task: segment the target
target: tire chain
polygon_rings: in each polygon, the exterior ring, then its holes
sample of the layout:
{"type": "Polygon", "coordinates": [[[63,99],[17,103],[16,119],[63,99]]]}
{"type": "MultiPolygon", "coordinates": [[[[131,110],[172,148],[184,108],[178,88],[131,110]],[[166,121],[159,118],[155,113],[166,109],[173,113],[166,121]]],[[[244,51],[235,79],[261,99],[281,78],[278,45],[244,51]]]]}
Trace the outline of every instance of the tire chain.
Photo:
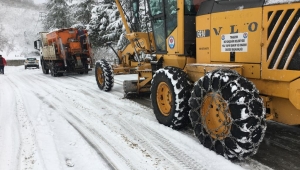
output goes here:
{"type": "Polygon", "coordinates": [[[228,159],[237,159],[241,160],[256,153],[260,143],[263,139],[266,129],[265,114],[265,110],[262,99],[259,97],[259,93],[252,82],[249,81],[245,78],[240,76],[236,71],[224,69],[221,69],[208,73],[193,85],[195,86],[192,92],[192,96],[189,101],[189,105],[191,106],[190,117],[192,124],[194,128],[195,134],[203,145],[208,148],[215,151],[228,159]],[[229,86],[232,93],[231,97],[226,97],[228,102],[226,108],[230,110],[230,105],[243,106],[243,110],[248,111],[248,115],[241,116],[238,119],[237,115],[223,115],[230,118],[231,125],[230,133],[223,139],[215,139],[210,136],[205,129],[208,129],[205,124],[200,124],[202,120],[199,112],[205,96],[209,92],[215,92],[221,96],[226,91],[229,86]],[[238,96],[242,93],[249,94],[243,99],[247,98],[249,100],[244,103],[244,100],[237,104],[237,95],[240,100],[242,96],[238,96]],[[214,81],[215,79],[219,80],[217,90],[214,86],[214,81]],[[238,138],[240,134],[245,135],[241,138],[238,138]],[[237,88],[233,90],[232,86],[236,86],[237,88]],[[258,113],[254,112],[256,108],[259,112],[258,113]],[[253,121],[257,121],[254,126],[253,121]],[[222,145],[222,149],[220,149],[220,144],[222,145]],[[260,109],[257,105],[260,105],[260,109]],[[248,124],[252,122],[252,125],[248,124]],[[196,96],[200,94],[200,96],[196,96]]]}

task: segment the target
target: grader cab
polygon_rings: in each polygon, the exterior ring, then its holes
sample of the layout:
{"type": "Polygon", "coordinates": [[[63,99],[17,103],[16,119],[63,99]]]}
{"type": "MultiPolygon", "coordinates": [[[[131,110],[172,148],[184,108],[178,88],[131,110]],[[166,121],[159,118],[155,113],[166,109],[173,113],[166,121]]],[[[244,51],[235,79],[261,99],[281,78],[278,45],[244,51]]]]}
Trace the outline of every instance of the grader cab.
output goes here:
{"type": "Polygon", "coordinates": [[[266,118],[290,125],[300,124],[300,22],[300,0],[291,0],[273,1],[265,0],[230,0],[146,0],[151,17],[152,33],[132,32],[126,22],[122,8],[118,0],[115,0],[122,17],[127,33],[127,37],[131,43],[126,54],[135,56],[140,51],[152,55],[152,60],[137,67],[137,81],[124,81],[124,93],[134,93],[138,94],[149,91],[151,95],[153,110],[158,122],[175,129],[180,129],[191,123],[196,136],[204,146],[229,159],[244,159],[256,153],[266,131],[266,118]],[[140,41],[144,42],[142,46],[137,45],[140,41]]]}

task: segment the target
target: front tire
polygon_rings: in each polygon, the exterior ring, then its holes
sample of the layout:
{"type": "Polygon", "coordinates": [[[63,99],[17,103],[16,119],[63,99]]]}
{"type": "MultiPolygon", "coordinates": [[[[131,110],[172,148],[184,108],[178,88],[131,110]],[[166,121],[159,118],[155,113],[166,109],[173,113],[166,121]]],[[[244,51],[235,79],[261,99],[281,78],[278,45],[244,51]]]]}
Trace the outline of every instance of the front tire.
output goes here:
{"type": "Polygon", "coordinates": [[[187,74],[178,68],[172,67],[166,67],[156,71],[151,83],[151,99],[154,113],[159,123],[163,124],[174,129],[179,129],[185,127],[189,122],[188,113],[190,109],[188,105],[188,100],[190,96],[190,91],[192,86],[188,78],[187,74]]]}
{"type": "Polygon", "coordinates": [[[96,62],[95,71],[95,76],[97,84],[100,90],[103,90],[107,92],[111,90],[114,84],[114,79],[113,70],[111,66],[106,60],[102,59],[96,62]]]}
{"type": "Polygon", "coordinates": [[[232,160],[237,159],[242,160],[256,153],[260,144],[263,139],[266,129],[265,114],[265,110],[262,99],[260,98],[259,93],[254,84],[238,74],[237,72],[232,70],[220,69],[208,73],[197,81],[194,86],[189,103],[191,108],[190,117],[195,134],[203,145],[228,159],[232,160]]]}

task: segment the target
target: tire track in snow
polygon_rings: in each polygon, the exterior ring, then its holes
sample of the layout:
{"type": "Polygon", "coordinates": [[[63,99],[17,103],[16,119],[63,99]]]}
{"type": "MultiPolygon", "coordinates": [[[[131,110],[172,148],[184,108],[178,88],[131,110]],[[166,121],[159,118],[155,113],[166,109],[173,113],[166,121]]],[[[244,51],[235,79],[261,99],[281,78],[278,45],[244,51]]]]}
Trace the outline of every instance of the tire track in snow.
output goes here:
{"type": "MultiPolygon", "coordinates": [[[[101,141],[105,143],[105,145],[109,147],[114,153],[116,155],[124,161],[121,162],[124,162],[129,168],[130,169],[135,169],[131,162],[129,162],[127,158],[119,153],[119,152],[104,136],[106,135],[101,134],[93,128],[92,128],[87,125],[91,125],[85,117],[81,117],[81,119],[80,119],[68,110],[73,106],[76,106],[76,109],[81,111],[86,113],[87,111],[90,112],[89,109],[78,103],[69,96],[68,95],[61,97],[62,96],[57,96],[52,94],[52,97],[56,99],[48,102],[45,102],[48,100],[44,98],[45,103],[51,103],[49,102],[55,103],[54,106],[59,106],[64,101],[64,97],[69,99],[69,101],[73,101],[73,105],[67,104],[66,105],[61,107],[60,109],[64,109],[67,114],[63,115],[67,121],[71,124],[75,125],[76,123],[77,122],[71,121],[70,116],[71,116],[79,122],[81,123],[77,123],[76,128],[77,130],[80,129],[81,134],[85,134],[86,135],[86,139],[91,139],[87,142],[92,143],[98,147],[94,148],[99,154],[99,152],[103,153],[103,154],[99,156],[103,157],[104,154],[105,155],[105,152],[101,152],[102,148],[101,145],[97,144],[98,142],[96,141],[101,141]],[[90,133],[92,133],[94,136],[91,137],[90,133]],[[83,120],[85,120],[85,123],[83,123],[83,120]],[[95,136],[98,138],[94,139],[92,139],[96,137],[95,136]]],[[[48,92],[55,90],[56,90],[58,94],[62,94],[62,91],[55,86],[52,86],[48,84],[48,86],[42,86],[44,91],[48,92]],[[51,87],[53,88],[48,88],[51,87]]],[[[116,167],[121,165],[119,165],[113,164],[110,160],[108,156],[105,156],[108,161],[109,165],[112,165],[109,167],[116,167]]],[[[32,93],[34,93],[38,96],[39,94],[35,92],[32,93]]],[[[80,115],[79,111],[76,114],[80,115]]],[[[124,168],[123,166],[121,169],[124,168]]],[[[60,108],[55,108],[58,109],[60,108]]],[[[112,168],[115,169],[117,168],[112,168]]]]}
{"type": "MultiPolygon", "coordinates": [[[[65,96],[66,97],[71,100],[68,101],[72,101],[74,104],[75,105],[84,112],[93,114],[94,117],[100,119],[102,118],[96,113],[95,113],[89,109],[87,108],[86,108],[79,103],[75,101],[73,97],[73,100],[70,95],[69,97],[67,93],[65,96]]],[[[134,114],[132,110],[128,106],[127,108],[129,108],[124,111],[134,114]]],[[[109,107],[110,113],[115,112],[115,114],[118,114],[118,111],[112,110],[109,107]]],[[[60,86],[53,85],[49,85],[52,86],[52,90],[58,87],[60,86]]],[[[112,105],[113,103],[106,102],[105,99],[102,103],[105,102],[108,104],[106,105],[112,105]]],[[[84,118],[79,119],[77,118],[77,122],[78,121],[82,120],[89,121],[84,118]]],[[[88,127],[87,124],[89,125],[91,124],[86,123],[82,123],[82,125],[86,125],[84,126],[88,127]]],[[[97,132],[91,129],[89,130],[91,131],[97,134],[97,132]]],[[[61,101],[63,99],[61,98],[56,98],[56,99],[61,101]]],[[[77,117],[73,114],[71,113],[68,114],[73,115],[73,117],[77,117]]],[[[56,92],[61,92],[61,90],[55,89],[58,91],[56,92]]],[[[102,138],[103,141],[106,141],[105,138],[102,138]]],[[[114,122],[118,122],[117,118],[114,122]]],[[[173,166],[174,167],[178,166],[178,164],[173,166]]],[[[123,155],[119,155],[120,158],[123,155]]],[[[172,162],[168,162],[169,165],[172,162]]],[[[124,158],[125,161],[128,159],[124,158]]],[[[126,125],[122,125],[123,127],[126,125]]],[[[46,84],[51,84],[49,83],[48,83],[46,84]]],[[[115,152],[118,153],[118,151],[115,152]]],[[[107,123],[106,125],[108,125],[107,123]]],[[[113,128],[112,126],[111,128],[113,128]]],[[[155,145],[154,143],[153,145],[155,145]]],[[[96,147],[95,149],[97,149],[96,147]]],[[[163,157],[162,155],[161,157],[163,157]]],[[[174,169],[173,167],[172,169],[174,169]]],[[[101,136],[100,137],[101,139],[101,136]]]]}
{"type": "MultiPolygon", "coordinates": [[[[78,117],[73,114],[69,112],[69,115],[70,116],[78,122],[79,123],[75,123],[74,121],[71,122],[70,118],[67,118],[68,116],[65,116],[65,117],[70,124],[81,134],[84,138],[97,152],[109,165],[112,169],[119,169],[116,167],[120,166],[114,163],[114,161],[106,153],[99,144],[99,142],[95,142],[99,139],[103,142],[106,144],[105,145],[110,147],[118,157],[123,159],[126,164],[129,168],[130,169],[134,169],[133,165],[129,162],[125,160],[128,160],[123,156],[111,145],[109,141],[108,141],[100,134],[94,129],[85,125],[87,124],[85,123],[78,118],[78,117]],[[97,139],[93,139],[96,135],[97,139]],[[93,136],[89,135],[92,134],[93,134],[93,136]]],[[[103,145],[103,144],[104,143],[100,144],[103,145]]]]}
{"type": "MultiPolygon", "coordinates": [[[[143,131],[147,133],[147,135],[140,130],[141,128],[139,125],[138,128],[134,127],[130,124],[129,123],[115,117],[116,121],[120,121],[120,125],[126,132],[126,134],[130,134],[130,136],[128,136],[124,134],[125,138],[130,142],[136,147],[145,152],[145,154],[155,158],[156,164],[161,164],[159,163],[167,160],[161,160],[163,159],[167,159],[168,161],[166,169],[194,169],[187,166],[186,166],[180,162],[175,162],[177,161],[171,160],[174,158],[172,154],[170,158],[170,155],[167,153],[161,152],[161,145],[160,145],[156,142],[161,140],[158,137],[154,140],[150,140],[148,131],[143,131]],[[127,139],[131,137],[131,140],[127,139]],[[133,139],[136,142],[132,142],[133,139]]],[[[153,135],[152,137],[151,135],[151,139],[154,139],[153,135]]],[[[174,155],[177,157],[180,155],[174,155]]],[[[175,151],[176,149],[173,148],[175,151]]]]}
{"type": "MultiPolygon", "coordinates": [[[[57,110],[56,109],[51,103],[51,100],[48,101],[50,102],[45,102],[45,98],[51,97],[51,93],[47,91],[44,90],[40,85],[40,81],[33,79],[35,78],[30,79],[30,80],[25,77],[21,75],[15,76],[11,76],[14,80],[16,82],[24,82],[17,85],[23,85],[22,89],[32,89],[32,87],[35,87],[34,90],[30,91],[27,92],[32,93],[38,98],[45,104],[50,108],[52,108],[53,110],[57,110]],[[41,96],[38,92],[37,94],[36,90],[41,91],[41,90],[45,91],[46,94],[47,95],[41,96]],[[39,86],[35,86],[38,84],[39,86]]],[[[51,151],[54,151],[58,158],[52,157],[50,159],[51,160],[56,163],[56,162],[58,163],[54,165],[54,164],[50,162],[49,166],[56,169],[57,170],[62,168],[62,164],[63,165],[69,166],[66,164],[68,164],[67,160],[66,155],[61,154],[58,149],[58,144],[53,139],[49,139],[54,141],[52,142],[54,143],[50,143],[50,145],[55,149],[51,151]],[[54,160],[54,161],[52,160],[53,158],[54,160]]],[[[48,145],[43,143],[37,143],[41,148],[50,146],[48,142],[48,145]]],[[[49,162],[49,158],[50,157],[45,156],[41,153],[40,154],[41,155],[40,157],[44,156],[46,160],[49,162]]],[[[49,122],[52,120],[49,120],[47,113],[45,116],[47,122],[49,122]]],[[[50,126],[51,132],[53,131],[53,130],[50,126]]],[[[45,163],[43,162],[44,163],[44,167],[46,167],[45,163]]],[[[40,152],[40,149],[37,150],[40,152]]],[[[46,169],[48,168],[43,168],[46,169]]]]}
{"type": "MultiPolygon", "coordinates": [[[[72,113],[67,109],[73,106],[69,106],[63,108],[67,114],[63,115],[66,120],[82,135],[84,136],[84,139],[86,139],[88,143],[93,144],[91,145],[99,155],[102,158],[106,158],[103,160],[106,160],[109,166],[113,169],[119,169],[115,167],[121,166],[113,163],[113,161],[106,154],[103,150],[103,146],[99,145],[98,141],[102,141],[107,147],[104,148],[110,148],[114,153],[116,155],[123,160],[123,161],[129,168],[130,169],[135,169],[131,162],[128,162],[127,158],[119,153],[119,151],[103,136],[107,136],[102,134],[101,134],[93,128],[96,125],[91,125],[93,124],[88,122],[90,121],[84,117],[79,118],[72,113]],[[70,118],[71,115],[78,123],[74,122],[75,121],[70,118]]],[[[56,97],[58,96],[52,96],[58,101],[57,105],[62,102],[61,98],[56,97]]],[[[80,108],[80,104],[79,106],[77,102],[77,109],[80,108]]],[[[76,114],[80,115],[80,113],[76,111],[76,114]]]]}
{"type": "Polygon", "coordinates": [[[40,158],[38,146],[36,140],[36,136],[35,131],[24,106],[24,103],[21,96],[19,90],[18,92],[18,87],[10,78],[9,80],[11,83],[15,88],[13,88],[16,99],[17,117],[19,122],[21,139],[20,154],[20,160],[19,169],[28,169],[28,170],[33,169],[36,167],[40,168],[45,169],[44,163],[42,159],[40,158]],[[42,161],[40,162],[35,162],[37,158],[38,157],[40,161],[41,159],[42,161]]]}
{"type": "MultiPolygon", "coordinates": [[[[203,169],[203,166],[200,165],[190,157],[179,150],[176,150],[176,146],[171,147],[166,147],[160,143],[166,143],[170,146],[171,146],[171,142],[165,142],[169,140],[166,139],[161,135],[157,133],[155,134],[153,130],[152,133],[153,139],[154,139],[158,139],[159,143],[154,143],[153,145],[153,140],[152,141],[152,147],[148,142],[146,148],[152,151],[154,155],[159,155],[156,157],[171,157],[177,161],[171,160],[169,159],[168,165],[169,164],[173,164],[173,168],[170,169],[174,169],[174,167],[178,167],[179,166],[183,168],[177,168],[180,169],[203,169]],[[159,146],[166,152],[164,153],[169,155],[165,156],[164,156],[159,153],[156,148],[159,146]],[[185,155],[182,157],[178,158],[179,155],[185,155]],[[184,161],[181,160],[183,159],[184,161]]],[[[138,128],[134,127],[133,128],[129,130],[125,133],[130,133],[133,135],[138,136],[135,134],[142,134],[142,132],[145,132],[151,130],[148,128],[141,130],[143,131],[139,131],[135,130],[138,128]]],[[[116,119],[116,122],[119,122],[119,125],[123,127],[123,129],[129,129],[125,127],[130,126],[130,122],[124,122],[124,120],[120,119],[116,119]]],[[[79,106],[80,108],[84,108],[84,110],[85,111],[89,110],[83,106],[80,106],[81,104],[73,101],[75,101],[76,100],[70,100],[74,102],[75,105],[79,106]]],[[[133,113],[131,112],[133,111],[129,108],[124,110],[126,111],[125,112],[133,113]]],[[[105,100],[101,102],[103,103],[104,102],[110,105],[113,103],[106,102],[105,100]]],[[[55,86],[49,85],[53,88],[55,88],[59,86],[55,86]]],[[[117,113],[116,111],[112,110],[109,111],[117,113]]],[[[136,127],[140,127],[140,125],[136,127]]],[[[70,97],[69,95],[68,98],[70,97]]]]}
{"type": "MultiPolygon", "coordinates": [[[[152,154],[159,158],[160,157],[164,158],[168,158],[170,157],[173,159],[167,159],[170,166],[174,165],[172,166],[174,167],[170,169],[176,169],[177,166],[178,168],[177,169],[205,169],[202,165],[197,163],[192,157],[190,157],[182,151],[178,149],[175,148],[178,148],[174,145],[173,145],[165,138],[160,134],[154,131],[147,127],[146,129],[145,126],[142,130],[138,130],[136,129],[140,129],[141,124],[137,125],[131,129],[125,128],[127,127],[131,127],[130,123],[132,123],[131,121],[127,122],[124,121],[124,119],[121,119],[115,118],[119,116],[114,116],[116,121],[113,122],[120,122],[118,123],[123,129],[127,129],[125,133],[131,133],[131,135],[138,136],[144,132],[148,132],[151,131],[151,138],[154,140],[151,140],[151,144],[147,142],[147,144],[143,143],[143,147],[144,147],[152,151],[152,154]],[[161,148],[164,152],[165,153],[161,153],[161,148]],[[140,127],[138,128],[135,127],[140,127]]],[[[82,105],[73,98],[66,93],[66,97],[76,105],[77,105],[77,108],[81,109],[86,112],[92,114],[99,119],[101,119],[102,118],[97,115],[97,113],[93,113],[90,109],[82,105]]],[[[127,115],[131,114],[135,115],[135,114],[132,110],[132,108],[126,107],[124,111],[127,112],[127,115]]],[[[110,108],[108,108],[110,113],[114,113],[114,115],[118,115],[118,111],[115,111],[117,110],[110,108]]],[[[53,87],[51,88],[57,90],[57,92],[62,92],[56,88],[61,86],[46,83],[53,87]]],[[[108,101],[103,98],[100,103],[107,103],[107,105],[111,105],[114,104],[108,101]]],[[[84,118],[80,119],[84,121],[84,118]]],[[[123,106],[122,109],[124,109],[123,106]]]]}
{"type": "MultiPolygon", "coordinates": [[[[125,100],[129,101],[134,105],[135,105],[140,108],[140,107],[144,107],[144,109],[146,109],[151,112],[139,113],[134,111],[132,107],[122,107],[122,112],[128,112],[130,113],[143,115],[143,117],[146,117],[151,120],[156,120],[152,110],[145,106],[142,106],[133,101],[129,100],[130,99],[123,98],[123,94],[122,92],[114,93],[101,91],[96,84],[96,82],[92,83],[98,87],[96,89],[92,88],[88,88],[80,91],[84,93],[84,94],[88,94],[89,96],[93,96],[93,106],[97,106],[105,104],[107,107],[105,108],[110,108],[108,107],[116,104],[111,102],[107,100],[107,95],[109,95],[109,98],[118,98],[118,100],[125,100]],[[105,96],[100,94],[105,93],[105,96]]],[[[68,95],[66,91],[62,90],[61,89],[65,88],[60,85],[64,82],[60,82],[54,81],[53,83],[53,79],[48,79],[50,80],[41,80],[41,81],[46,83],[47,85],[52,87],[52,89],[57,89],[58,92],[60,87],[60,93],[65,93],[63,94],[68,95]]],[[[90,85],[85,83],[84,81],[79,81],[76,79],[74,79],[78,81],[76,82],[78,83],[70,84],[70,86],[85,86],[89,87],[90,85]]],[[[115,109],[110,109],[110,113],[114,113],[119,114],[115,109]]],[[[73,95],[68,97],[73,98],[75,101],[79,99],[78,98],[74,98],[74,96],[73,95]]],[[[99,107],[98,107],[94,109],[99,109],[99,107]]],[[[76,87],[73,88],[76,89],[76,87]]],[[[81,103],[76,103],[79,104],[81,103]]]]}
{"type": "Polygon", "coordinates": [[[127,122],[124,121],[124,119],[117,118],[117,121],[124,122],[119,124],[121,124],[123,128],[127,130],[127,133],[129,133],[136,138],[138,138],[134,140],[143,141],[143,147],[144,147],[155,155],[159,158],[165,158],[172,162],[173,166],[175,166],[170,169],[206,169],[204,164],[204,166],[200,164],[191,157],[179,149],[174,145],[167,139],[164,136],[141,123],[135,122],[137,127],[139,127],[138,129],[127,122]],[[142,132],[147,132],[147,136],[144,136],[146,135],[142,132]],[[149,141],[148,143],[149,139],[154,139],[149,141]],[[154,145],[153,141],[155,141],[154,145]]]}
{"type": "Polygon", "coordinates": [[[19,169],[20,164],[19,164],[21,156],[20,157],[21,149],[21,136],[20,127],[18,119],[17,114],[15,113],[17,109],[16,103],[16,99],[15,95],[12,95],[11,98],[7,98],[7,93],[4,92],[8,92],[12,91],[13,93],[13,87],[10,81],[6,76],[5,79],[1,79],[0,84],[1,88],[5,89],[5,91],[0,91],[0,98],[1,105],[5,106],[6,105],[11,106],[13,107],[8,109],[10,110],[4,110],[7,108],[0,108],[0,117],[1,123],[0,121],[1,135],[0,142],[1,140],[0,151],[1,149],[0,159],[2,163],[0,164],[2,169],[19,169]],[[14,146],[18,146],[16,147],[5,147],[7,145],[14,146]],[[10,124],[10,126],[2,126],[5,124],[10,124]],[[6,103],[8,102],[12,102],[10,103],[6,103]],[[13,105],[11,104],[13,102],[13,105]],[[9,133],[9,135],[6,134],[9,133]],[[2,135],[3,132],[3,137],[2,135]]]}
{"type": "MultiPolygon", "coordinates": [[[[107,165],[111,168],[109,169],[116,169],[116,167],[112,160],[111,160],[105,155],[104,151],[101,150],[97,143],[93,142],[93,141],[91,138],[93,137],[79,126],[81,125],[75,125],[74,120],[72,123],[67,117],[66,119],[71,126],[87,141],[90,145],[90,146],[96,150],[98,155],[104,160],[106,160],[107,165]]],[[[77,117],[76,120],[78,120],[77,117]]]]}

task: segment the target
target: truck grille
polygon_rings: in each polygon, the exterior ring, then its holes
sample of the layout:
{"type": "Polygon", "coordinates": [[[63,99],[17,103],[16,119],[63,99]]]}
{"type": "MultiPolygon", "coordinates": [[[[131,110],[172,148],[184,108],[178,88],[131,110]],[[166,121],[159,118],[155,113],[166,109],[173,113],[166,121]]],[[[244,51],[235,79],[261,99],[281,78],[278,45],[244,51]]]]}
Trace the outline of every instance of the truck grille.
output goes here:
{"type": "Polygon", "coordinates": [[[292,5],[288,5],[289,8],[276,10],[268,11],[268,16],[267,20],[268,24],[267,31],[267,58],[270,62],[268,69],[291,70],[300,70],[300,45],[299,47],[300,41],[300,26],[299,28],[300,22],[300,9],[296,8],[292,10],[292,5]]]}

